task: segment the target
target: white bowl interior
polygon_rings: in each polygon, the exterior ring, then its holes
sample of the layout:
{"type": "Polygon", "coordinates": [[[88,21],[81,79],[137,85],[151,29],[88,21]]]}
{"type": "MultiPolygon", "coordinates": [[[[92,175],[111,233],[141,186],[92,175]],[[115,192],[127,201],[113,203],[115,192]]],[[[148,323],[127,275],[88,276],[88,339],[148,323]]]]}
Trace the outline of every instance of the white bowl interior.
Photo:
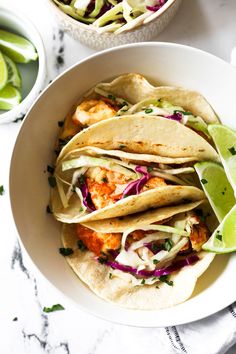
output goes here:
{"type": "Polygon", "coordinates": [[[20,90],[22,97],[22,102],[16,107],[9,111],[0,111],[0,122],[5,122],[17,117],[20,113],[24,114],[29,107],[35,97],[39,92],[43,85],[46,73],[46,65],[45,52],[42,40],[37,30],[31,22],[23,15],[17,12],[16,14],[9,9],[4,7],[0,7],[0,28],[14,33],[22,36],[28,39],[32,43],[33,43],[38,53],[39,58],[35,61],[31,61],[25,64],[16,64],[19,70],[22,78],[22,87],[20,90]]]}
{"type": "Polygon", "coordinates": [[[236,114],[236,101],[234,96],[236,91],[236,71],[227,63],[211,55],[196,49],[175,44],[149,42],[119,47],[99,53],[79,63],[67,71],[56,80],[43,92],[30,111],[23,124],[16,143],[11,163],[10,184],[11,205],[16,225],[22,242],[32,260],[48,280],[69,298],[82,308],[105,319],[120,323],[138,326],[157,326],[174,325],[199,319],[216,312],[235,300],[235,290],[233,290],[233,280],[236,260],[235,256],[217,256],[213,263],[199,281],[192,297],[186,302],[175,307],[158,311],[137,311],[125,309],[103,301],[91,292],[74,274],[58,251],[61,244],[60,237],[60,226],[51,215],[46,213],[46,207],[49,201],[49,188],[47,180],[46,166],[54,160],[54,144],[58,129],[57,122],[63,119],[70,108],[83,93],[97,83],[121,74],[131,72],[141,73],[153,83],[177,85],[196,90],[202,93],[212,105],[220,117],[223,123],[236,128],[236,124],[233,118],[236,114]]]}

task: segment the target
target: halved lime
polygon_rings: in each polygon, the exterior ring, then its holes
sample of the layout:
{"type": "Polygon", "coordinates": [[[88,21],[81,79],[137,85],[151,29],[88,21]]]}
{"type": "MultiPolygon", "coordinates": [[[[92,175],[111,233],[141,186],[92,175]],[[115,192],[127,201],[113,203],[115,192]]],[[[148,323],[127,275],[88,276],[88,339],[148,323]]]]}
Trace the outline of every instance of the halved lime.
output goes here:
{"type": "Polygon", "coordinates": [[[205,161],[194,164],[194,166],[197,173],[201,182],[202,187],[220,223],[226,215],[236,203],[236,201],[232,187],[229,182],[223,168],[219,163],[205,161]]]}
{"type": "Polygon", "coordinates": [[[7,65],[3,56],[0,50],[0,90],[5,86],[7,82],[8,74],[7,65]]]}
{"type": "Polygon", "coordinates": [[[214,232],[208,241],[204,244],[202,248],[207,251],[210,251],[216,253],[227,253],[231,252],[236,251],[236,221],[235,223],[236,217],[236,204],[225,217],[221,223],[218,227],[214,232]]]}
{"type": "Polygon", "coordinates": [[[0,109],[3,110],[9,110],[11,109],[20,103],[21,99],[21,95],[19,91],[16,88],[9,84],[8,84],[1,90],[0,91],[0,109]]]}
{"type": "Polygon", "coordinates": [[[236,132],[228,127],[221,125],[215,124],[217,125],[209,125],[208,128],[209,132],[212,137],[218,151],[228,179],[232,186],[234,190],[236,196],[236,132]]]}
{"type": "Polygon", "coordinates": [[[36,60],[38,56],[33,44],[26,39],[18,35],[0,29],[0,48],[4,54],[5,54],[11,58],[14,62],[21,63],[26,63],[30,61],[31,60],[36,60]]]}
{"type": "Polygon", "coordinates": [[[4,54],[4,58],[7,66],[8,75],[7,82],[11,84],[15,87],[20,88],[21,86],[21,77],[18,69],[16,65],[10,58],[5,55],[4,54]]]}

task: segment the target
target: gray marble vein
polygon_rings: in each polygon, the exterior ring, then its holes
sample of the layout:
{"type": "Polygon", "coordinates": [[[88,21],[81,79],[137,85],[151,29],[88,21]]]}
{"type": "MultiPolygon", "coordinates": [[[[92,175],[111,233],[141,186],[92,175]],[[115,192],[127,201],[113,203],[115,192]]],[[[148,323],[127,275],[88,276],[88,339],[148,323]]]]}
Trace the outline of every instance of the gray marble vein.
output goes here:
{"type": "Polygon", "coordinates": [[[49,323],[49,319],[47,314],[43,312],[41,303],[39,297],[37,281],[36,279],[30,271],[24,264],[23,256],[20,244],[17,239],[12,255],[11,264],[11,268],[16,271],[18,269],[25,275],[27,279],[30,283],[33,291],[34,296],[35,304],[38,308],[40,317],[40,334],[38,334],[33,332],[27,333],[26,329],[22,329],[21,333],[25,342],[30,341],[36,341],[39,345],[43,352],[48,354],[52,353],[56,353],[59,349],[63,350],[63,353],[70,354],[69,346],[68,342],[60,342],[54,345],[50,344],[49,339],[49,334],[50,328],[49,323]]]}

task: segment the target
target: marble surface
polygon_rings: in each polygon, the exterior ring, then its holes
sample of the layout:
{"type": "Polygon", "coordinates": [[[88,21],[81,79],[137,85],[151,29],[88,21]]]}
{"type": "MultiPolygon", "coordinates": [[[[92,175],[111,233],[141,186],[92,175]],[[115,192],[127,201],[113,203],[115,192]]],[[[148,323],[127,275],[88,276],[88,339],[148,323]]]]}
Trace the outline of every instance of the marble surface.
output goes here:
{"type": "MultiPolygon", "coordinates": [[[[41,276],[19,244],[10,209],[8,185],[8,178],[11,155],[15,140],[21,126],[21,120],[19,122],[0,125],[0,185],[4,186],[5,192],[0,198],[0,213],[1,217],[0,228],[1,241],[0,274],[1,285],[0,296],[0,329],[1,347],[0,352],[6,354],[39,354],[43,353],[68,354],[104,354],[133,353],[137,354],[150,353],[186,353],[193,354],[200,352],[191,346],[191,336],[184,347],[181,339],[189,330],[193,338],[197,336],[192,325],[176,327],[149,329],[127,327],[112,324],[91,316],[75,308],[55,289],[41,276]],[[65,310],[47,314],[43,310],[44,306],[48,307],[59,303],[64,306],[65,310]]],[[[208,51],[230,62],[232,48],[236,45],[236,0],[183,0],[182,5],[173,21],[156,40],[187,44],[208,51]]],[[[93,53],[94,51],[81,45],[59,30],[53,18],[41,0],[0,0],[1,5],[11,4],[13,8],[18,7],[30,17],[39,29],[43,38],[47,53],[48,76],[47,83],[71,65],[93,53]]],[[[218,353],[217,346],[209,346],[207,350],[202,349],[201,353],[213,354],[218,353]]],[[[235,311],[232,305],[229,309],[236,331],[235,311]]],[[[203,321],[208,325],[214,320],[213,316],[203,321]]],[[[236,353],[236,347],[229,349],[228,354],[236,353]]],[[[222,348],[221,353],[225,353],[229,348],[222,348]]]]}

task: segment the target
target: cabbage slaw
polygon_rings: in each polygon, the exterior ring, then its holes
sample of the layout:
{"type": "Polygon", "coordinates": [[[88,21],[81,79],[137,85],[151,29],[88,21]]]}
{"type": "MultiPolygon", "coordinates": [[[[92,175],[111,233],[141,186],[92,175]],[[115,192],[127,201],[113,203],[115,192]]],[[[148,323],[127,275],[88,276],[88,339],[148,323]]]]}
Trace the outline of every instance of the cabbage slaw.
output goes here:
{"type": "Polygon", "coordinates": [[[113,32],[117,34],[124,32],[138,26],[151,20],[156,12],[165,5],[168,0],[53,0],[62,11],[75,19],[94,28],[99,32],[113,32]]]}

